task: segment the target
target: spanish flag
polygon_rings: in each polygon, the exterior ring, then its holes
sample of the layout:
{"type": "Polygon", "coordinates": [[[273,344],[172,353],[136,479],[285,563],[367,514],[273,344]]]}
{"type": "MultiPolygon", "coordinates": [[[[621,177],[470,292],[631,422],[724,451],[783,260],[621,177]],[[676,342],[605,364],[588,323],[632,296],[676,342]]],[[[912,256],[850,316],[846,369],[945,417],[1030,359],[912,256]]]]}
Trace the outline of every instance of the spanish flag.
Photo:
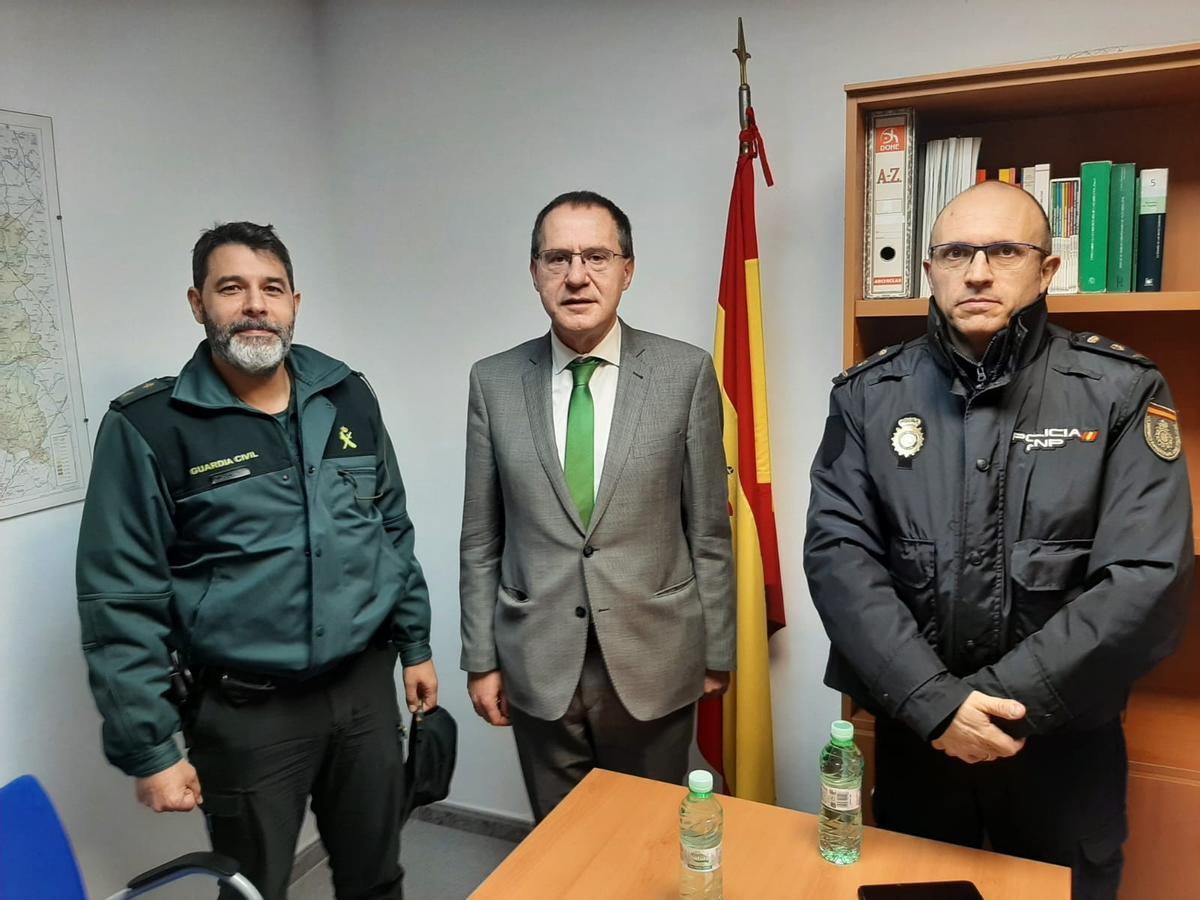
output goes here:
{"type": "Polygon", "coordinates": [[[729,493],[736,576],[737,608],[737,669],[724,699],[699,704],[698,747],[711,766],[724,777],[727,794],[774,804],[776,797],[768,644],[769,636],[785,624],[782,589],[772,495],[759,262],[755,221],[754,160],[760,158],[767,186],[774,184],[752,108],[748,108],[732,192],[720,286],[714,357],[724,405],[724,443],[729,476],[729,493]]]}

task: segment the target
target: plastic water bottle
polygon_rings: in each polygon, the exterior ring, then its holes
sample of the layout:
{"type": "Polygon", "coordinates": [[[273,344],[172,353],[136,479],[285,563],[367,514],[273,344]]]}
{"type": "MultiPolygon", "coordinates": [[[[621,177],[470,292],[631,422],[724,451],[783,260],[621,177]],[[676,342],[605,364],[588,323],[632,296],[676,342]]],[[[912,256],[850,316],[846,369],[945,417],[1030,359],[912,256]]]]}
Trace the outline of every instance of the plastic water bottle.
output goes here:
{"type": "Polygon", "coordinates": [[[680,808],[680,838],[681,858],[680,897],[684,900],[723,900],[722,871],[723,810],[713,793],[713,775],[706,770],[695,770],[688,775],[689,792],[682,801],[680,808]]]}
{"type": "Polygon", "coordinates": [[[856,862],[860,856],[863,833],[861,800],[862,796],[863,757],[854,742],[854,725],[848,721],[836,720],[831,725],[831,739],[820,754],[821,799],[822,803],[819,824],[819,847],[821,855],[827,860],[838,865],[846,865],[856,862]]]}

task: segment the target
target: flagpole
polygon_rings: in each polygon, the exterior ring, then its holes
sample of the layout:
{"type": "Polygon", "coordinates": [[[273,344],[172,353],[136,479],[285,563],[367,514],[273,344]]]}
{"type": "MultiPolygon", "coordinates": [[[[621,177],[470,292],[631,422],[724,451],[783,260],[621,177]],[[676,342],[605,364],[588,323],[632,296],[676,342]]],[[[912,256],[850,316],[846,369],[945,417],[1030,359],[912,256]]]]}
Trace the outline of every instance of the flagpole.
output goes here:
{"type": "MultiPolygon", "coordinates": [[[[738,16],[738,46],[731,51],[738,57],[740,69],[739,102],[739,118],[740,126],[743,131],[747,128],[749,123],[747,112],[751,105],[751,95],[747,77],[747,62],[752,56],[746,51],[742,18],[738,16]]],[[[742,155],[750,154],[751,149],[750,144],[746,141],[741,141],[740,151],[742,155]]]]}

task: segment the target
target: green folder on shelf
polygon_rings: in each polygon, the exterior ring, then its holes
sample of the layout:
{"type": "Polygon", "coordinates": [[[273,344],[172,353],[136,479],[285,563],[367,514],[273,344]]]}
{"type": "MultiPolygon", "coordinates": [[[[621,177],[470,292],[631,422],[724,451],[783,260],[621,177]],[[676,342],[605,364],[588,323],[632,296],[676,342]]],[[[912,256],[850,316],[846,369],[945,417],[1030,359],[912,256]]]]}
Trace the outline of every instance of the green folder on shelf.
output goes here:
{"type": "Polygon", "coordinates": [[[1081,186],[1079,264],[1079,289],[1081,293],[1105,292],[1107,288],[1109,231],[1109,210],[1111,173],[1113,166],[1111,161],[1094,161],[1082,163],[1080,172],[1081,186]]]}
{"type": "Polygon", "coordinates": [[[1134,163],[1113,164],[1111,173],[1109,209],[1109,230],[1107,272],[1107,291],[1121,293],[1133,291],[1133,261],[1134,235],[1136,223],[1135,188],[1136,180],[1134,163]]]}

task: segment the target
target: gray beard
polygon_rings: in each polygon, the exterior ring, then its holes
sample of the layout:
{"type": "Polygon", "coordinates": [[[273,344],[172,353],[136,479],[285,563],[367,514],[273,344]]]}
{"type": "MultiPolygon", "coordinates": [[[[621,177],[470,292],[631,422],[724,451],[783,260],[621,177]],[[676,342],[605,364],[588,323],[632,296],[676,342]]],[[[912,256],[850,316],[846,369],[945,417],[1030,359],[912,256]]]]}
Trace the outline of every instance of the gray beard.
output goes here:
{"type": "Polygon", "coordinates": [[[235,369],[248,375],[266,375],[276,370],[290,350],[294,328],[277,326],[266,322],[245,319],[224,327],[219,327],[206,317],[204,326],[212,351],[235,369]],[[246,337],[239,335],[242,330],[261,329],[273,332],[273,337],[246,337]]]}

